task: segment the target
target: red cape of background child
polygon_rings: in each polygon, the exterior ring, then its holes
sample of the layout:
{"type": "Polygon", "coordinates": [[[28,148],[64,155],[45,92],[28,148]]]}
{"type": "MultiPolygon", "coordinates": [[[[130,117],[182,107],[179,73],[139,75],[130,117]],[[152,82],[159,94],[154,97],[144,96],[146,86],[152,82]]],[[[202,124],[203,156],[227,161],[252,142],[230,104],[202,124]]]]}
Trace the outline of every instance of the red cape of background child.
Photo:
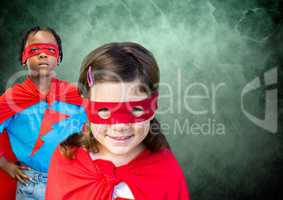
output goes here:
{"type": "MultiPolygon", "coordinates": [[[[42,95],[38,90],[36,85],[32,81],[29,77],[22,83],[14,85],[14,86],[6,91],[0,98],[0,123],[2,123],[6,120],[11,117],[15,114],[45,99],[51,105],[53,101],[58,100],[77,105],[82,105],[82,99],[76,87],[65,81],[53,79],[51,83],[50,90],[47,95],[42,95]]],[[[9,176],[2,170],[0,170],[0,188],[2,188],[0,191],[0,199],[10,200],[14,200],[15,198],[16,185],[17,181],[9,176]]],[[[0,146],[2,151],[3,151],[0,155],[3,154],[5,158],[16,162],[16,158],[11,149],[11,148],[6,130],[5,129],[1,135],[0,133],[0,146]]]]}

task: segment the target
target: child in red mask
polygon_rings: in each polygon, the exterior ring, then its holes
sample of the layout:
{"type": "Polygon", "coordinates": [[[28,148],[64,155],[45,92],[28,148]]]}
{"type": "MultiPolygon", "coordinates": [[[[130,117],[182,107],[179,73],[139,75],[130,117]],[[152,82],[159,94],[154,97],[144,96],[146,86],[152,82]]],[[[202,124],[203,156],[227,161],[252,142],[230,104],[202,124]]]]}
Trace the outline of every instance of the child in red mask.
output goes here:
{"type": "Polygon", "coordinates": [[[130,43],[111,43],[100,47],[91,52],[84,60],[80,73],[79,84],[82,95],[87,98],[85,106],[89,122],[82,135],[74,135],[64,141],[54,154],[50,166],[46,197],[47,200],[75,199],[86,200],[116,200],[120,199],[141,200],[159,200],[163,199],[178,200],[189,200],[189,195],[187,185],[182,171],[167,142],[166,138],[162,133],[160,125],[156,117],[158,93],[159,75],[158,65],[150,52],[139,44],[130,43]]]}
{"type": "Polygon", "coordinates": [[[0,137],[0,199],[10,200],[15,198],[23,200],[28,199],[44,199],[46,182],[47,182],[47,173],[51,156],[56,147],[59,143],[70,135],[80,130],[86,119],[84,108],[80,106],[82,101],[79,93],[76,87],[65,81],[56,79],[55,69],[62,60],[63,56],[60,37],[52,28],[46,28],[34,27],[27,32],[23,39],[20,57],[21,62],[26,71],[27,76],[23,83],[15,84],[4,93],[0,98],[0,133],[2,133],[0,137]],[[11,148],[8,144],[8,137],[10,142],[11,148]],[[16,183],[17,179],[17,190],[15,193],[16,183]]]}

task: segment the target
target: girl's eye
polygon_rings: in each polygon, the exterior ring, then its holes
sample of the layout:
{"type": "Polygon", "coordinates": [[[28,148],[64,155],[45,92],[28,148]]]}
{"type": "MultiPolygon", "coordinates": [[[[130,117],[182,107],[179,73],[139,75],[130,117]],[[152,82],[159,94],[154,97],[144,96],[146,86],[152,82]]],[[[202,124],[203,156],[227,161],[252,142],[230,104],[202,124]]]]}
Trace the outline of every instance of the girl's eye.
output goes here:
{"type": "Polygon", "coordinates": [[[33,48],[29,51],[31,52],[32,52],[32,53],[37,51],[39,49],[37,48],[33,48]]]}
{"type": "Polygon", "coordinates": [[[110,118],[111,114],[110,111],[106,108],[102,108],[98,110],[98,116],[103,119],[107,119],[110,118]]]}
{"type": "Polygon", "coordinates": [[[145,113],[143,108],[141,107],[134,107],[132,110],[132,114],[136,117],[140,117],[141,116],[145,113]]]}
{"type": "Polygon", "coordinates": [[[51,53],[55,53],[55,49],[51,48],[48,48],[48,49],[51,53]]]}

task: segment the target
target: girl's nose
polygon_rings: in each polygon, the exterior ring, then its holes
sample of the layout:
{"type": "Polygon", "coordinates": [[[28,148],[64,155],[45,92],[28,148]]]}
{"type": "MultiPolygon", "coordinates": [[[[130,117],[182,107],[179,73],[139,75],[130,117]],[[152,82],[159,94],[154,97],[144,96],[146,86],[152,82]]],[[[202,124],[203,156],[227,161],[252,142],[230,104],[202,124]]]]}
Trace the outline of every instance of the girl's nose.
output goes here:
{"type": "Polygon", "coordinates": [[[48,56],[44,53],[40,53],[39,56],[39,58],[46,58],[48,56]]]}
{"type": "Polygon", "coordinates": [[[130,124],[122,123],[118,123],[116,124],[112,124],[111,126],[114,131],[120,131],[118,132],[124,131],[128,131],[130,128],[130,124]]]}

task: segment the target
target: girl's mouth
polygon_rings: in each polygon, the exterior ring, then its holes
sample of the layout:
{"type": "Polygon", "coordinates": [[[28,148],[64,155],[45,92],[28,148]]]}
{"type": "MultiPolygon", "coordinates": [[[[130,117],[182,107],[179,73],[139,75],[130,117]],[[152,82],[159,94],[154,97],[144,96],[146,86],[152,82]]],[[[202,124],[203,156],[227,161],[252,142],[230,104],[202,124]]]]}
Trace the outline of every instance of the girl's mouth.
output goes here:
{"type": "Polygon", "coordinates": [[[113,140],[123,142],[128,140],[133,137],[133,135],[125,136],[110,136],[108,135],[106,136],[113,140]]]}
{"type": "Polygon", "coordinates": [[[38,64],[40,65],[38,66],[43,67],[48,67],[50,65],[48,63],[44,62],[38,64]]]}

